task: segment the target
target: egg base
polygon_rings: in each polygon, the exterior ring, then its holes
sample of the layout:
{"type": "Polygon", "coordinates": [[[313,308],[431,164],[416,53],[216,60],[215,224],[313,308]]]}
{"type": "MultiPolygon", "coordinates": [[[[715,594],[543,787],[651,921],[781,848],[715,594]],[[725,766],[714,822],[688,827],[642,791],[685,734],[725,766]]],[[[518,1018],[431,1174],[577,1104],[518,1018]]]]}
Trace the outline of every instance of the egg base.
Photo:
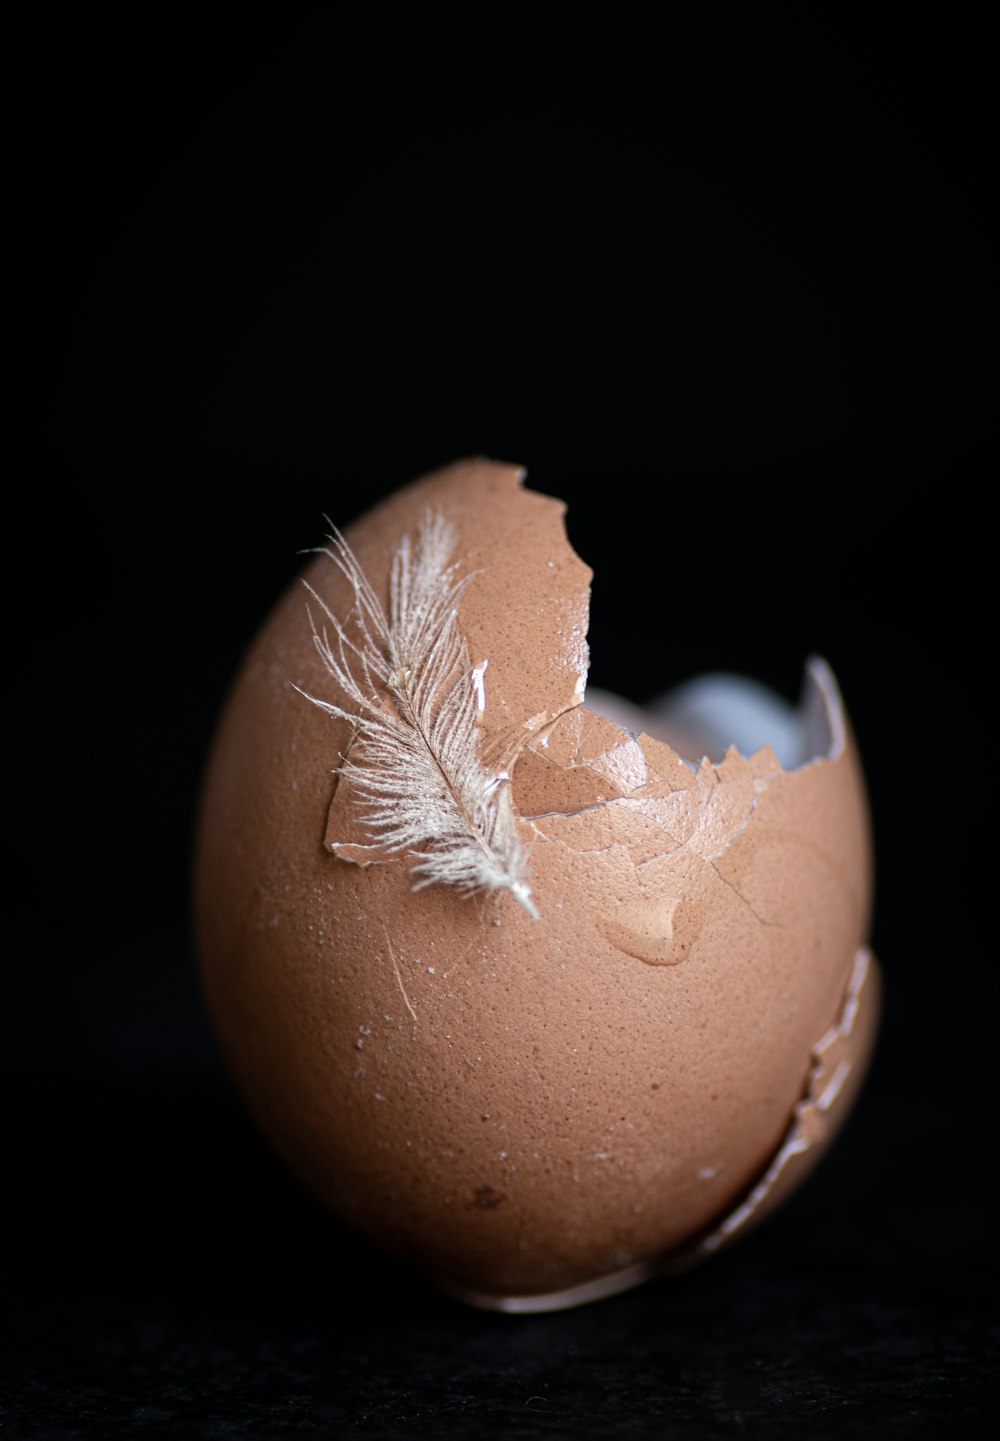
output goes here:
{"type": "Polygon", "coordinates": [[[539,1313],[570,1309],[623,1293],[653,1278],[659,1269],[651,1263],[639,1263],[619,1271],[563,1289],[543,1294],[512,1296],[503,1296],[467,1289],[441,1277],[433,1278],[439,1289],[456,1299],[478,1309],[511,1314],[539,1313]]]}
{"type": "Polygon", "coordinates": [[[439,1289],[474,1308],[510,1314],[542,1313],[570,1309],[620,1294],[659,1276],[678,1275],[700,1264],[771,1211],[809,1171],[835,1135],[849,1111],[866,1070],[874,1044],[881,1005],[881,974],[869,947],[858,948],[837,1017],[813,1047],[803,1091],[780,1144],[757,1179],[725,1216],[689,1245],[656,1260],[641,1262],[569,1287],[541,1294],[503,1295],[470,1289],[441,1276],[433,1277],[439,1289]]]}

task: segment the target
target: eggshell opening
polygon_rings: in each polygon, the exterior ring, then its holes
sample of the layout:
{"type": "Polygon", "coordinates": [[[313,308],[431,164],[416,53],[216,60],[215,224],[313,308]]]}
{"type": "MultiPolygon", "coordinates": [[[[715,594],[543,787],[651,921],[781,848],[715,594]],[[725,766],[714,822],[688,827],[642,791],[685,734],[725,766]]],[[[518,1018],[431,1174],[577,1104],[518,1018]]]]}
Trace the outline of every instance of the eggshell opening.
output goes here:
{"type": "Polygon", "coordinates": [[[720,673],[698,677],[670,691],[642,708],[612,693],[588,687],[584,703],[590,709],[638,735],[643,731],[669,744],[694,767],[705,757],[718,764],[732,745],[745,757],[768,745],[783,769],[791,770],[815,760],[836,758],[845,743],[843,704],[831,669],[821,658],[812,658],[807,664],[802,696],[796,708],[759,682],[740,675],[720,673]]]}

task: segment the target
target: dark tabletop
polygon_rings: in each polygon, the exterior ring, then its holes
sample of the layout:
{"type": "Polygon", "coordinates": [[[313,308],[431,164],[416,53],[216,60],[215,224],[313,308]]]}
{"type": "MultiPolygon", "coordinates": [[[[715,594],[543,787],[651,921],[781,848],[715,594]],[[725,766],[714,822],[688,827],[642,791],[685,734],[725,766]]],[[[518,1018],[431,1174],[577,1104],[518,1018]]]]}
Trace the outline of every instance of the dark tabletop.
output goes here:
{"type": "Polygon", "coordinates": [[[984,701],[997,646],[986,617],[994,580],[995,287],[990,253],[985,38],[953,26],[855,27],[847,20],[678,22],[653,36],[614,21],[560,32],[502,25],[346,24],[333,8],[274,9],[267,20],[117,6],[41,13],[8,37],[6,200],[15,387],[7,387],[8,573],[20,574],[10,612],[14,885],[0,999],[6,1241],[0,1275],[0,1435],[7,1437],[790,1437],[986,1435],[995,1408],[994,1061],[994,716],[984,701]],[[886,971],[886,1014],[871,1078],[844,1135],[800,1194],[749,1238],[699,1271],[573,1312],[519,1319],[470,1312],[337,1228],[283,1175],[232,1098],[201,1006],[188,909],[191,838],[199,775],[216,714],[243,647],[330,517],[341,525],[423,470],[471,453],[524,462],[532,485],[568,500],[570,539],[595,570],[591,679],[639,699],[707,668],[748,671],[792,698],[807,654],[825,654],[843,686],[869,778],[879,864],[874,944],[886,971]],[[643,612],[657,618],[653,674],[643,612]]]}

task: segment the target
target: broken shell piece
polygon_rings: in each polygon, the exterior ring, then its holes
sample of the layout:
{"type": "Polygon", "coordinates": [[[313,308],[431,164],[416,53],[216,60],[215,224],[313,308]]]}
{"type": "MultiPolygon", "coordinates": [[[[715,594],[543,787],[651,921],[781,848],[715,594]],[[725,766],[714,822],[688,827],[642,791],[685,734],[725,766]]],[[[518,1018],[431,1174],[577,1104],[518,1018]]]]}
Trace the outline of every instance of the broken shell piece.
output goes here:
{"type": "MultiPolygon", "coordinates": [[[[206,778],[199,840],[197,914],[206,993],[226,1061],[261,1128],[293,1171],[336,1214],[475,1304],[509,1310],[552,1309],[613,1293],[659,1271],[701,1261],[760,1217],[814,1163],[846,1112],[866,1065],[877,1014],[877,971],[866,949],[871,871],[866,803],[854,745],[829,668],[812,661],[798,711],[747,682],[715,677],[685,688],[648,714],[585,691],[589,572],[566,542],[561,503],[523,489],[518,467],[467,460],[401,490],[356,524],[344,538],[374,597],[389,607],[394,559],[432,514],[447,522],[460,586],[453,613],[464,657],[448,684],[469,684],[473,747],[494,791],[503,786],[526,860],[531,909],[503,881],[466,896],[443,878],[414,891],[414,857],[373,833],[344,760],[363,739],[343,687],[312,643],[300,586],[281,600],[247,658],[223,717],[206,778]]],[[[345,571],[321,554],[305,573],[323,608],[354,636],[356,591],[345,571]]],[[[369,672],[372,700],[395,723],[412,666],[387,662],[384,681],[369,672]]]]}

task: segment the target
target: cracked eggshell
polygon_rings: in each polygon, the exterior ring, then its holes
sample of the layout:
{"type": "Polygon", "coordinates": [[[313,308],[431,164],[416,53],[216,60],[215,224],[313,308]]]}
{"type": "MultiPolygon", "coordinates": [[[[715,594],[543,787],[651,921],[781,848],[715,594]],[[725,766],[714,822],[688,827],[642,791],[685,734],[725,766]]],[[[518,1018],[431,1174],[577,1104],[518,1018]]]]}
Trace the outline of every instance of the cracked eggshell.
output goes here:
{"type": "MultiPolygon", "coordinates": [[[[300,585],[281,600],[246,659],[220,725],[204,787],[197,868],[197,920],[206,994],[222,1049],[243,1096],[271,1144],[309,1189],[356,1229],[421,1265],[470,1301],[510,1309],[540,1309],[591,1298],[709,1254],[766,1211],[812,1164],[848,1109],[868,1059],[877,1011],[877,972],[864,946],[870,907],[870,842],[860,768],[833,679],[820,662],[808,670],[805,735],[821,747],[785,769],[768,745],[690,763],[667,744],[583,707],[590,572],[567,545],[561,503],[523,489],[520,468],[478,460],[458,463],[397,493],[352,527],[346,537],[379,596],[385,597],[392,552],[432,508],[453,523],[466,586],[457,615],[474,667],[486,663],[482,747],[507,756],[518,828],[529,848],[536,921],[504,890],[464,900],[444,884],[414,892],[407,858],[379,855],[334,771],[351,729],[308,703],[294,687],[321,697],[331,682],[313,648],[300,585]]],[[[351,608],[350,587],[327,557],[315,557],[305,575],[336,615],[351,608]]],[[[668,626],[655,643],[669,654],[668,626]]]]}

